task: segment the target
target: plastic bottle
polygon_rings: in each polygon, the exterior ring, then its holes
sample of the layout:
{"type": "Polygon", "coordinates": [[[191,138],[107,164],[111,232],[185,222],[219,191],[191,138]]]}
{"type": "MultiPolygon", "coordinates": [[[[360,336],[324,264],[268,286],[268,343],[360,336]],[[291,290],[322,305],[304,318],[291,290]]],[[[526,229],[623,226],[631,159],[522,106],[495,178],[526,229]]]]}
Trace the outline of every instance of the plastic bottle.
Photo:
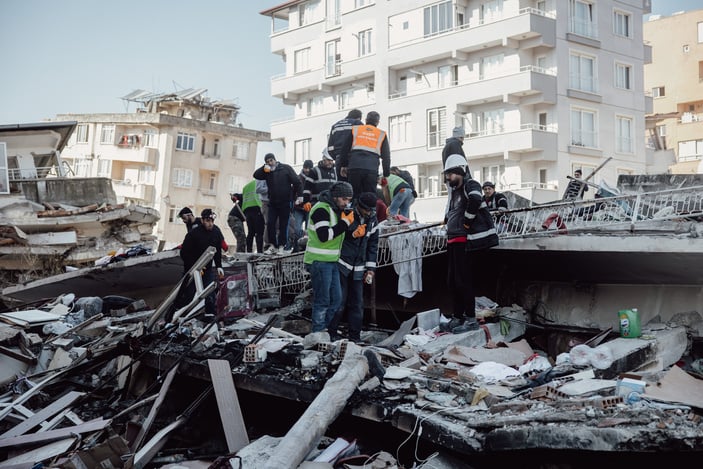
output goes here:
{"type": "Polygon", "coordinates": [[[639,314],[637,308],[622,310],[618,312],[620,332],[621,337],[626,338],[636,338],[641,336],[640,323],[639,314]]]}

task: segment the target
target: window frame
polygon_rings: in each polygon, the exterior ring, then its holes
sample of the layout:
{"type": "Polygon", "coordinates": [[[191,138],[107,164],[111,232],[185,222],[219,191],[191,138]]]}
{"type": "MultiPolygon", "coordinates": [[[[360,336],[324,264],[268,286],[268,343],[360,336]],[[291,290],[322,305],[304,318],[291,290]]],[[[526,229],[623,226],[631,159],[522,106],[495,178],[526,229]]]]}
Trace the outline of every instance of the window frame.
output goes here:
{"type": "Polygon", "coordinates": [[[597,67],[597,56],[575,50],[569,51],[569,86],[571,89],[590,93],[597,93],[598,90],[597,81],[598,72],[597,67]],[[584,75],[582,65],[585,60],[590,61],[592,65],[590,77],[584,75]],[[574,59],[578,59],[578,70],[574,70],[574,59]],[[586,83],[590,83],[590,90],[588,87],[584,87],[584,78],[589,79],[586,83]]]}
{"type": "Polygon", "coordinates": [[[374,29],[371,28],[360,31],[357,36],[357,51],[358,57],[364,57],[373,54],[373,30],[374,29]]]}
{"type": "Polygon", "coordinates": [[[294,150],[293,161],[294,165],[303,164],[304,160],[310,159],[310,152],[311,138],[305,138],[305,139],[294,140],[294,150]]]}
{"type": "Polygon", "coordinates": [[[634,153],[634,141],[633,136],[634,124],[634,120],[632,116],[620,115],[615,115],[615,151],[619,153],[632,154],[634,153]],[[621,124],[625,123],[627,121],[629,136],[625,136],[622,132],[621,124]]]}
{"type": "Polygon", "coordinates": [[[115,144],[115,125],[111,124],[104,125],[104,123],[101,127],[100,144],[115,144]]]}
{"type": "Polygon", "coordinates": [[[76,144],[87,144],[89,140],[89,124],[78,124],[76,128],[76,144]]]}
{"type": "Polygon", "coordinates": [[[615,62],[615,73],[614,86],[619,89],[627,90],[631,91],[633,85],[632,81],[633,77],[633,67],[631,64],[627,64],[619,62],[615,62]],[[620,70],[624,70],[625,74],[624,79],[626,82],[624,86],[620,86],[620,70]]]}
{"type": "Polygon", "coordinates": [[[193,173],[192,169],[175,167],[172,171],[171,185],[175,187],[182,188],[189,188],[193,187],[193,173]]]}
{"type": "Polygon", "coordinates": [[[445,138],[447,129],[446,120],[446,107],[444,106],[427,109],[426,114],[427,121],[426,124],[426,145],[428,149],[442,148],[445,138]],[[432,130],[432,115],[436,113],[436,130],[432,130]]]}
{"type": "Polygon", "coordinates": [[[613,34],[619,37],[628,38],[632,39],[632,14],[626,11],[618,9],[613,9],[613,34]],[[621,24],[624,24],[625,31],[623,32],[619,30],[621,24]],[[624,18],[624,23],[618,19],[620,18],[624,18]]]}
{"type": "Polygon", "coordinates": [[[570,145],[588,148],[598,148],[598,114],[597,110],[578,107],[572,107],[570,110],[570,130],[569,134],[570,140],[570,145]],[[583,116],[586,114],[591,115],[593,119],[592,142],[588,142],[584,143],[583,134],[589,131],[583,129],[583,116]],[[574,114],[576,111],[580,114],[578,134],[579,138],[577,142],[575,133],[574,122],[574,114]],[[592,143],[590,145],[586,143],[592,143]]]}
{"type": "Polygon", "coordinates": [[[311,47],[305,47],[294,51],[294,74],[298,74],[305,73],[310,71],[310,57],[311,47]]]}
{"type": "Polygon", "coordinates": [[[175,147],[176,150],[189,152],[194,153],[195,151],[194,146],[197,135],[186,132],[178,132],[177,135],[175,147]]]}
{"type": "Polygon", "coordinates": [[[412,113],[405,113],[403,114],[394,115],[388,117],[389,141],[390,145],[395,148],[400,148],[412,145],[412,113]]]}

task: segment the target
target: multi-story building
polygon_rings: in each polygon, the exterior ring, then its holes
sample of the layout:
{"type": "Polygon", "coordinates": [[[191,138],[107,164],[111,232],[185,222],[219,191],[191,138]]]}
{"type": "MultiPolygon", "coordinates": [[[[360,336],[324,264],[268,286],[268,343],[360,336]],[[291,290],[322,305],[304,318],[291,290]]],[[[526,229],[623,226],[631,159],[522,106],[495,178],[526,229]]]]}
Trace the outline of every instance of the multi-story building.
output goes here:
{"type": "Polygon", "coordinates": [[[651,112],[651,97],[644,96],[643,67],[652,52],[642,39],[642,15],[650,12],[650,0],[492,0],[412,1],[396,2],[365,0],[292,0],[260,13],[272,18],[271,51],[284,59],[285,73],[271,79],[271,94],[294,106],[293,119],[272,123],[272,139],[284,141],[287,161],[298,166],[307,158],[317,159],[325,144],[331,124],[345,116],[349,108],[381,112],[381,127],[388,131],[393,164],[408,169],[415,177],[419,198],[410,210],[422,221],[438,220],[445,202],[441,162],[442,147],[456,125],[466,128],[464,147],[474,179],[495,181],[498,190],[510,190],[540,203],[558,199],[575,168],[583,168],[585,177],[608,157],[614,157],[593,180],[615,182],[621,173],[644,173],[647,168],[644,147],[644,112],[651,112]]]}
{"type": "Polygon", "coordinates": [[[668,17],[652,16],[644,25],[644,40],[652,46],[652,61],[645,66],[645,89],[651,91],[653,98],[653,115],[648,118],[647,135],[648,145],[655,150],[673,150],[676,156],[676,163],[669,168],[672,173],[689,174],[703,171],[703,9],[685,13],[681,12],[668,17]]]}
{"type": "Polygon", "coordinates": [[[186,232],[184,225],[177,215],[181,208],[189,206],[197,217],[204,208],[212,208],[219,217],[216,221],[229,243],[234,243],[234,237],[226,222],[227,215],[232,206],[229,192],[240,192],[244,185],[252,179],[258,141],[270,141],[270,133],[242,128],[237,124],[238,106],[230,102],[212,101],[205,96],[206,89],[192,89],[174,93],[155,94],[138,90],[124,97],[126,101],[140,104],[136,112],[117,114],[59,114],[55,120],[79,122],[62,154],[62,159],[67,162],[73,174],[79,177],[102,176],[111,178],[119,202],[134,203],[158,209],[161,216],[154,233],[166,249],[181,243],[186,232]]]}

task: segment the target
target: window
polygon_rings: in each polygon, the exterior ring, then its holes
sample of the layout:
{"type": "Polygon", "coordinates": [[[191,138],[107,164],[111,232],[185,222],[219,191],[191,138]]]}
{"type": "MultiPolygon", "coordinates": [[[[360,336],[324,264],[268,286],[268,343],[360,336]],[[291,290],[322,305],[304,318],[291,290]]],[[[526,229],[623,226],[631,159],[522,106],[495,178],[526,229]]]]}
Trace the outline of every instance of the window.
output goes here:
{"type": "Polygon", "coordinates": [[[539,169],[539,184],[544,187],[547,183],[547,169],[543,168],[539,169]]]}
{"type": "Polygon", "coordinates": [[[657,135],[661,137],[666,137],[666,125],[656,125],[657,135]]]}
{"type": "Polygon", "coordinates": [[[214,139],[213,146],[213,156],[215,157],[219,157],[220,155],[220,140],[218,139],[214,139]]]}
{"type": "Polygon", "coordinates": [[[153,170],[151,166],[144,165],[139,168],[138,177],[138,182],[141,184],[153,184],[153,170]]]}
{"type": "Polygon", "coordinates": [[[659,86],[661,87],[656,87],[652,88],[652,96],[655,98],[660,97],[664,97],[665,95],[665,87],[663,86],[659,86]]]}
{"type": "Polygon", "coordinates": [[[114,144],[115,136],[115,125],[103,125],[101,129],[101,133],[100,144],[114,144]]]}
{"type": "Polygon", "coordinates": [[[237,159],[244,160],[248,160],[249,156],[249,144],[245,142],[235,142],[233,146],[233,151],[232,156],[237,159]]]}
{"type": "Polygon", "coordinates": [[[546,111],[538,114],[538,120],[539,130],[547,130],[547,115],[546,111]]]}
{"type": "Polygon", "coordinates": [[[201,155],[205,155],[206,141],[205,137],[203,137],[201,141],[201,155]]]}
{"type": "Polygon", "coordinates": [[[504,132],[504,113],[503,109],[497,109],[480,113],[480,119],[478,123],[478,128],[480,132],[487,135],[494,134],[498,134],[504,132]]]}
{"type": "Polygon", "coordinates": [[[312,19],[313,11],[312,5],[308,2],[298,5],[298,26],[303,26],[311,23],[312,19]]]}
{"type": "Polygon", "coordinates": [[[480,19],[481,23],[485,23],[495,21],[501,19],[503,16],[503,0],[493,0],[485,2],[481,5],[480,15],[480,19]]]}
{"type": "Polygon", "coordinates": [[[410,112],[406,114],[398,115],[389,117],[389,142],[392,147],[405,146],[411,144],[411,127],[412,121],[410,112]]]}
{"type": "Polygon", "coordinates": [[[358,33],[358,56],[360,57],[368,55],[372,53],[372,29],[362,31],[358,33]]]}
{"type": "Polygon", "coordinates": [[[577,146],[591,147],[594,148],[597,146],[596,119],[596,113],[591,111],[579,109],[572,109],[571,114],[571,144],[577,146]]]}
{"type": "Polygon", "coordinates": [[[181,220],[179,216],[178,218],[178,213],[180,210],[178,207],[171,205],[168,208],[168,222],[171,223],[176,223],[181,222],[181,220]]]}
{"type": "Polygon", "coordinates": [[[482,168],[482,181],[491,181],[496,184],[502,179],[505,171],[505,165],[495,165],[482,168]]]}
{"type": "Polygon", "coordinates": [[[620,11],[614,11],[613,22],[614,34],[619,36],[626,37],[631,37],[631,15],[627,13],[620,11]]]}
{"type": "Polygon", "coordinates": [[[445,131],[446,127],[445,120],[446,122],[446,108],[442,107],[441,108],[429,109],[427,112],[427,144],[428,148],[437,148],[442,146],[444,142],[445,131]]]}
{"type": "MultiPolygon", "coordinates": [[[[438,88],[444,88],[454,86],[458,83],[458,65],[446,65],[438,68],[438,88]]],[[[422,77],[420,74],[419,76],[421,79],[422,77]]]]}
{"type": "Polygon", "coordinates": [[[480,61],[479,79],[483,80],[483,79],[495,77],[500,75],[503,69],[504,61],[504,54],[497,54],[490,56],[482,57],[480,61]]]}
{"type": "Polygon", "coordinates": [[[306,101],[306,116],[309,117],[313,115],[318,114],[322,111],[323,107],[324,98],[321,96],[317,96],[312,98],[311,98],[306,101]]]}
{"type": "Polygon", "coordinates": [[[341,41],[337,40],[327,42],[325,48],[326,52],[326,56],[325,71],[327,77],[336,76],[341,75],[341,56],[339,52],[339,45],[341,41]]]}
{"type": "Polygon", "coordinates": [[[632,88],[631,80],[632,74],[632,66],[616,63],[615,66],[615,85],[617,88],[629,90],[632,88]]]}
{"type": "Polygon", "coordinates": [[[172,184],[176,187],[192,187],[192,177],[193,175],[192,170],[188,169],[178,168],[173,168],[172,184]]]}
{"type": "Polygon", "coordinates": [[[74,162],[74,172],[76,177],[89,177],[91,170],[91,161],[86,159],[75,159],[74,162]]]}
{"type": "Polygon", "coordinates": [[[341,24],[341,9],[340,4],[341,0],[327,0],[327,26],[336,26],[341,24]]]}
{"type": "Polygon", "coordinates": [[[697,42],[699,43],[703,43],[703,22],[698,22],[697,25],[697,42]]]}
{"type": "Polygon", "coordinates": [[[79,124],[76,129],[76,143],[88,143],[89,133],[89,129],[87,124],[79,124]]]}
{"type": "Polygon", "coordinates": [[[111,178],[111,172],[112,160],[106,159],[98,159],[98,169],[97,173],[98,177],[104,177],[111,178]]]}
{"type": "Polygon", "coordinates": [[[6,194],[10,192],[9,182],[9,178],[7,156],[7,146],[5,142],[0,142],[0,193],[6,194]]]}
{"type": "Polygon", "coordinates": [[[633,153],[632,125],[633,121],[632,118],[620,116],[616,116],[616,151],[622,153],[633,153]]]}
{"type": "Polygon", "coordinates": [[[308,71],[310,68],[309,62],[310,48],[304,48],[294,52],[294,73],[299,73],[308,71]]]}
{"type": "Polygon", "coordinates": [[[157,145],[157,136],[155,131],[151,130],[148,130],[144,132],[144,138],[145,146],[148,147],[156,147],[157,145]]]}
{"type": "Polygon", "coordinates": [[[580,0],[570,0],[570,32],[583,36],[593,38],[597,37],[597,30],[596,25],[594,22],[594,4],[580,0]]]}
{"type": "Polygon", "coordinates": [[[177,133],[176,150],[179,150],[193,152],[194,150],[194,146],[195,134],[191,134],[182,132],[177,133]]]}
{"type": "Polygon", "coordinates": [[[217,185],[217,174],[215,173],[209,173],[208,179],[207,180],[207,184],[206,191],[211,193],[216,191],[217,185]]]}
{"type": "Polygon", "coordinates": [[[374,1],[372,0],[355,0],[355,8],[359,8],[363,6],[371,4],[374,1]]]}
{"type": "Polygon", "coordinates": [[[311,139],[303,139],[301,140],[296,140],[294,143],[294,165],[301,164],[306,160],[310,158],[310,147],[311,139]]]}
{"type": "Polygon", "coordinates": [[[353,95],[353,92],[350,90],[341,91],[338,95],[338,109],[342,110],[350,107],[353,95]]]}
{"type": "Polygon", "coordinates": [[[595,77],[595,57],[585,55],[578,53],[572,53],[570,56],[570,87],[573,89],[589,92],[596,92],[595,77]]]}
{"type": "Polygon", "coordinates": [[[425,37],[437,34],[449,30],[453,28],[452,22],[453,10],[451,1],[447,1],[442,3],[437,4],[424,8],[424,35],[425,37]]]}
{"type": "Polygon", "coordinates": [[[230,175],[228,182],[228,192],[233,193],[240,193],[245,185],[250,181],[245,177],[233,175],[230,175]]]}
{"type": "Polygon", "coordinates": [[[694,140],[684,141],[679,142],[678,153],[679,161],[694,160],[703,159],[703,139],[694,140]]]}

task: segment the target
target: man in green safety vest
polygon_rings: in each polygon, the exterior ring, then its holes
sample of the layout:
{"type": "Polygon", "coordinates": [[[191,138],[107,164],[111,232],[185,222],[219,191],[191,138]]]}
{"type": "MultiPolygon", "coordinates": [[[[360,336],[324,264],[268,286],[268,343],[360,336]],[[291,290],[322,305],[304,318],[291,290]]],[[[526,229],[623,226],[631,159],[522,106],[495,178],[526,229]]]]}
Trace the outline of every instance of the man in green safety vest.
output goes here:
{"type": "Polygon", "coordinates": [[[308,271],[310,272],[313,291],[312,320],[312,332],[320,332],[325,330],[339,308],[342,300],[339,272],[337,265],[346,230],[354,220],[354,211],[346,209],[353,196],[352,186],[346,182],[337,182],[328,189],[320,193],[319,200],[310,210],[308,224],[308,240],[304,256],[304,262],[308,271]]]}
{"type": "Polygon", "coordinates": [[[387,178],[381,178],[381,185],[384,191],[384,195],[389,203],[388,212],[389,216],[401,215],[407,218],[410,218],[409,212],[410,206],[414,203],[415,199],[412,187],[401,177],[391,173],[387,178]]]}
{"type": "Polygon", "coordinates": [[[252,180],[245,185],[242,191],[242,207],[246,220],[247,225],[246,248],[246,252],[253,252],[253,244],[254,238],[256,238],[257,252],[263,254],[263,241],[265,226],[264,218],[262,212],[262,202],[260,196],[256,190],[256,180],[252,180]]]}

